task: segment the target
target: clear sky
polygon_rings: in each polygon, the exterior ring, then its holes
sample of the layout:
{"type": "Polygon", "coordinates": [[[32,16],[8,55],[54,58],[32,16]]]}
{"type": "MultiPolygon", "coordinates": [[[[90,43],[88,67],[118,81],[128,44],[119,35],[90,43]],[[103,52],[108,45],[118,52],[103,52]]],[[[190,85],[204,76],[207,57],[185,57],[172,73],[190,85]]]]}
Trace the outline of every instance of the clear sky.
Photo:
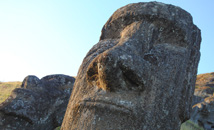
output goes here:
{"type": "MultiPolygon", "coordinates": [[[[86,1],[80,0],[0,0],[0,81],[21,81],[28,75],[35,75],[41,78],[46,75],[53,74],[64,74],[74,76],[76,75],[84,57],[91,47],[98,42],[101,32],[102,27],[112,14],[117,9],[130,3],[143,2],[149,2],[149,0],[84,0],[86,1]]],[[[201,30],[202,34],[201,57],[198,70],[198,74],[212,72],[214,72],[214,62],[213,58],[214,54],[214,46],[213,42],[214,32],[214,0],[157,0],[160,2],[176,5],[191,13],[194,22],[201,30]]]]}

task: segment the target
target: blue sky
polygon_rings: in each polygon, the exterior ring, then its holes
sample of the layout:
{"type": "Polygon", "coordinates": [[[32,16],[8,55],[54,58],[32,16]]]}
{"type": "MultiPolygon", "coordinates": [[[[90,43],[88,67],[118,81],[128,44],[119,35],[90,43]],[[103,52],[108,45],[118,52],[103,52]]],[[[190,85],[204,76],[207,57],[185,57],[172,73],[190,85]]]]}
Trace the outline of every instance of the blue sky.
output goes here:
{"type": "MultiPolygon", "coordinates": [[[[67,0],[0,0],[0,60],[1,58],[0,67],[0,81],[22,81],[26,75],[35,75],[40,78],[46,75],[53,74],[64,74],[74,76],[76,75],[84,57],[91,47],[98,42],[101,32],[102,27],[115,10],[130,3],[143,2],[150,2],[147,0],[92,0],[79,1],[67,0]]],[[[213,66],[214,62],[213,58],[214,54],[213,50],[214,46],[212,38],[214,37],[214,0],[158,0],[162,2],[175,5],[180,7],[191,13],[194,22],[201,30],[202,34],[201,57],[198,70],[198,74],[212,72],[214,72],[214,68],[213,66]]]]}

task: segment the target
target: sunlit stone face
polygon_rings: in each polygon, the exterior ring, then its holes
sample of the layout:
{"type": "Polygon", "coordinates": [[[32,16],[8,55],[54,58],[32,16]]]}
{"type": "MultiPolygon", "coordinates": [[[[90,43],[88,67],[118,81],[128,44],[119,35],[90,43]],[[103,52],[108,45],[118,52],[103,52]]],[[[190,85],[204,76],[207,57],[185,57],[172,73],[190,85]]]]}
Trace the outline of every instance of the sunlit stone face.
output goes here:
{"type": "Polygon", "coordinates": [[[129,5],[117,10],[112,16],[103,28],[101,37],[99,43],[92,48],[86,56],[80,68],[72,95],[63,122],[62,129],[139,129],[152,130],[156,129],[167,130],[166,126],[171,126],[170,129],[177,129],[181,122],[187,118],[189,113],[189,105],[193,91],[193,86],[199,58],[199,48],[200,38],[198,39],[200,32],[190,21],[189,15],[178,7],[170,6],[175,13],[165,12],[166,6],[168,6],[161,3],[153,2],[151,3],[141,3],[129,5]],[[182,21],[171,20],[179,16],[176,13],[186,13],[187,19],[180,16],[182,21]],[[193,29],[195,33],[193,36],[193,29]],[[192,30],[188,30],[190,27],[192,30]]]}

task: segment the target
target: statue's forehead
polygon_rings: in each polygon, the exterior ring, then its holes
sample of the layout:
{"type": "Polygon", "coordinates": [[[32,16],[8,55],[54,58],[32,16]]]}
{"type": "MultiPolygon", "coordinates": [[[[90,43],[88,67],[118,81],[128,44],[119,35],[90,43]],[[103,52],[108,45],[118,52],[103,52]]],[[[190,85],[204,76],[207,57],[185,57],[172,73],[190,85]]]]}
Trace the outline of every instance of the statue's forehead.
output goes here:
{"type": "Polygon", "coordinates": [[[130,5],[121,8],[114,12],[114,13],[107,23],[111,22],[109,21],[114,21],[119,19],[122,18],[128,18],[126,19],[122,19],[125,21],[139,20],[148,19],[152,19],[150,20],[157,19],[164,19],[168,21],[171,21],[178,24],[183,24],[184,22],[187,24],[192,24],[192,16],[187,12],[179,7],[170,5],[163,4],[159,2],[153,2],[145,3],[141,2],[143,3],[128,4],[130,5]],[[178,18],[180,19],[177,19],[178,18]]]}
{"type": "MultiPolygon", "coordinates": [[[[117,37],[121,31],[122,30],[129,25],[134,22],[139,21],[147,21],[149,25],[150,24],[152,23],[157,26],[155,27],[166,26],[170,24],[175,26],[174,27],[174,28],[178,28],[184,32],[188,32],[189,29],[192,29],[192,24],[193,24],[191,15],[187,12],[180,8],[175,6],[162,4],[162,3],[155,2],[152,2],[148,3],[143,3],[131,4],[127,6],[121,8],[116,11],[109,19],[106,23],[103,28],[101,37],[100,38],[101,40],[105,39],[112,38],[112,33],[113,31],[117,37]]],[[[113,38],[115,38],[114,35],[113,38]]]]}

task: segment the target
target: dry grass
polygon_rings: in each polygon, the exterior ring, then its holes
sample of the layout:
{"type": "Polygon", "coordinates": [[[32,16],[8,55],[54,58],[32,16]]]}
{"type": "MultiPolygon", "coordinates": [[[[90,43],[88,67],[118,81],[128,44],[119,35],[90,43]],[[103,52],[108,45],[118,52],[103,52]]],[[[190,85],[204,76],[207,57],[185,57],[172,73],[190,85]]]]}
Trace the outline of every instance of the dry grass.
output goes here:
{"type": "Polygon", "coordinates": [[[209,73],[197,75],[196,86],[200,87],[203,86],[208,83],[214,83],[214,72],[210,73],[209,73]]]}
{"type": "Polygon", "coordinates": [[[199,91],[206,90],[213,91],[214,93],[214,72],[211,73],[201,74],[197,76],[197,78],[195,86],[195,91],[199,91]]]}
{"type": "Polygon", "coordinates": [[[21,86],[21,82],[0,82],[0,103],[4,102],[10,95],[13,89],[14,90],[15,88],[19,88],[21,86]]]}

